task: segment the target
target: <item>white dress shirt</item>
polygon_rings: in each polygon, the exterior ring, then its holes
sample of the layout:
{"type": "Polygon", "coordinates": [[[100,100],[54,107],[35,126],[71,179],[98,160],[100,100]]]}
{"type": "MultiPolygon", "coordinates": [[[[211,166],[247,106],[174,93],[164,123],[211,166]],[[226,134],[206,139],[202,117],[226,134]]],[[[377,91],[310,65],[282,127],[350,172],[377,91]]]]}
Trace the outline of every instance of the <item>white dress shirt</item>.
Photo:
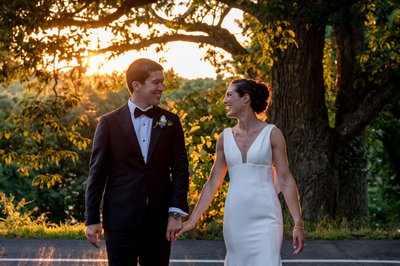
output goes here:
{"type": "Polygon", "coordinates": [[[138,108],[142,110],[142,111],[146,111],[154,107],[152,106],[149,107],[144,110],[143,109],[139,107],[130,100],[129,99],[128,104],[132,121],[139,144],[144,161],[145,162],[147,163],[147,158],[150,140],[151,136],[151,132],[153,119],[145,115],[142,115],[136,118],[135,119],[134,112],[135,108],[138,108]]]}

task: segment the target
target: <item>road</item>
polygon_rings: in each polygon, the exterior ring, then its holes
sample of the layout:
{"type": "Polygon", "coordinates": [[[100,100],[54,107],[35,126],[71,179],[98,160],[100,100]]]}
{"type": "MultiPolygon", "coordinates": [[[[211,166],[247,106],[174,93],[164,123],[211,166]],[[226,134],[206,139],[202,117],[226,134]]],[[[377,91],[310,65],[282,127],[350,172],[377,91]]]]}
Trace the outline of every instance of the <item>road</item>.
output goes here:
{"type": "MultiPolygon", "coordinates": [[[[309,240],[303,253],[297,256],[292,255],[291,241],[284,241],[282,248],[282,255],[283,265],[316,266],[328,265],[333,266],[357,266],[366,265],[370,266],[393,265],[400,265],[400,240],[342,240],[338,241],[318,240],[309,240]]],[[[27,239],[0,239],[0,266],[16,266],[73,265],[106,265],[106,254],[104,242],[101,242],[101,247],[97,249],[93,247],[85,240],[53,240],[47,239],[43,240],[27,239]]],[[[226,251],[223,241],[191,240],[180,240],[173,243],[170,266],[222,266],[226,251]]]]}

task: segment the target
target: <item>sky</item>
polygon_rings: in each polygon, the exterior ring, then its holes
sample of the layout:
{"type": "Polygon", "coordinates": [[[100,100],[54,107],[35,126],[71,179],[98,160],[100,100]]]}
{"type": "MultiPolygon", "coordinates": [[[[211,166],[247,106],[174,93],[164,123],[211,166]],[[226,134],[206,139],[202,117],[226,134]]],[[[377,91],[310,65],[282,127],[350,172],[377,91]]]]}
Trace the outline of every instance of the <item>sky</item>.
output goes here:
{"type": "MultiPolygon", "coordinates": [[[[176,73],[185,78],[191,79],[208,77],[215,78],[216,74],[215,70],[209,62],[202,60],[205,54],[206,49],[201,48],[200,49],[196,43],[180,42],[172,42],[165,45],[165,52],[157,53],[155,51],[155,46],[150,47],[145,51],[140,52],[132,51],[110,61],[105,61],[105,56],[101,55],[95,57],[91,57],[89,61],[90,66],[87,74],[104,73],[109,73],[114,70],[121,71],[125,71],[131,62],[139,58],[144,57],[151,59],[158,62],[160,58],[164,58],[166,61],[161,62],[165,70],[173,68],[176,73]]],[[[228,29],[232,33],[237,35],[239,40],[241,38],[240,34],[241,30],[234,21],[236,19],[242,20],[242,14],[239,10],[233,9],[226,18],[222,26],[228,29]]],[[[228,53],[225,58],[231,58],[228,53]]]]}

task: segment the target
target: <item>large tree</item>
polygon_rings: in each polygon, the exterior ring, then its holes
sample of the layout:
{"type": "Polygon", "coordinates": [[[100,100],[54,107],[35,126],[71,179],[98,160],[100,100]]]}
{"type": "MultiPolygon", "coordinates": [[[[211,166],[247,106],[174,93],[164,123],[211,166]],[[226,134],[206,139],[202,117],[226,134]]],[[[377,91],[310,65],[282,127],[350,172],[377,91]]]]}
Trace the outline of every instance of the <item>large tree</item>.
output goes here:
{"type": "Polygon", "coordinates": [[[0,12],[1,61],[0,66],[3,79],[15,77],[23,78],[40,77],[46,80],[48,73],[42,70],[50,66],[54,67],[52,74],[58,74],[58,63],[63,60],[76,61],[81,68],[86,56],[92,53],[102,53],[114,56],[135,50],[176,41],[194,42],[209,47],[207,58],[217,66],[224,67],[215,48],[219,48],[233,55],[231,64],[239,72],[251,77],[269,80],[273,90],[273,102],[269,113],[271,122],[279,126],[286,136],[290,166],[299,184],[305,218],[315,221],[324,216],[335,217],[339,215],[351,218],[367,216],[367,200],[366,177],[362,170],[362,162],[353,169],[346,169],[340,162],[349,156],[358,157],[363,144],[363,130],[390,98],[399,92],[400,28],[399,1],[370,0],[358,1],[339,0],[335,1],[322,0],[292,1],[283,0],[191,1],[68,0],[36,1],[15,0],[3,3],[0,12]],[[249,37],[248,41],[240,42],[232,32],[223,27],[223,21],[233,8],[244,11],[243,34],[249,37]],[[95,29],[103,29],[113,33],[115,37],[107,43],[100,43],[96,49],[88,50],[89,37],[95,29]],[[137,31],[138,27],[145,25],[150,29],[147,34],[137,31]],[[335,88],[330,88],[326,81],[330,79],[334,80],[335,88]],[[184,12],[176,12],[176,6],[186,7],[184,12]],[[328,41],[332,50],[326,50],[328,41]],[[333,70],[327,71],[326,66],[331,66],[333,70]],[[350,143],[353,148],[346,150],[350,143]]]}

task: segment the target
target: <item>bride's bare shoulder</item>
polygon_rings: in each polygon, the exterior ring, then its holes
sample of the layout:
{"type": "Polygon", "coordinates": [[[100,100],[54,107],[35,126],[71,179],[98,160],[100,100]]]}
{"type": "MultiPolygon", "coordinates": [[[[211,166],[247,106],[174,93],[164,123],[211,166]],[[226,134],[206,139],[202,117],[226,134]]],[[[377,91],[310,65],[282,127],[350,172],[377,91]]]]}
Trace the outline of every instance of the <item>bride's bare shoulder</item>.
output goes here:
{"type": "Polygon", "coordinates": [[[279,128],[275,126],[272,130],[271,133],[271,137],[270,135],[271,142],[273,146],[278,145],[285,145],[285,140],[284,136],[282,132],[279,128]]]}

